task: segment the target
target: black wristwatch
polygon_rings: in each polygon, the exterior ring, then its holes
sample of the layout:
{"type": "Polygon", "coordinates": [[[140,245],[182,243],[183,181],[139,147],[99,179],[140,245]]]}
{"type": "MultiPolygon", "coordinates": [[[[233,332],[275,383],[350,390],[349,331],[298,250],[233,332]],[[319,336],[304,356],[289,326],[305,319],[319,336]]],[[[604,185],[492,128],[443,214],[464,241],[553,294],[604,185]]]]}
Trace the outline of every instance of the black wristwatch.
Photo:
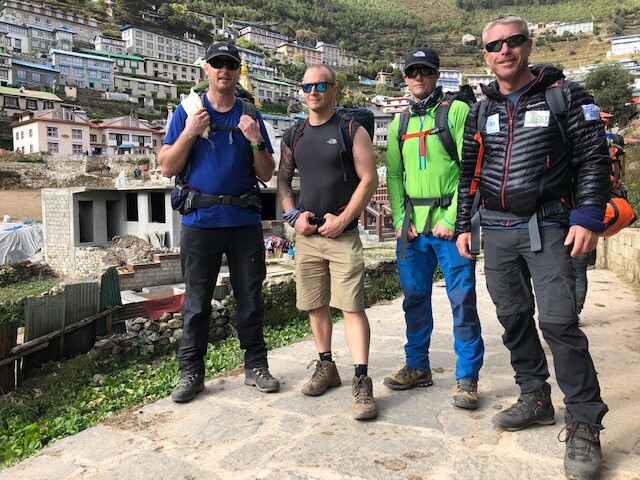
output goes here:
{"type": "Polygon", "coordinates": [[[250,145],[253,150],[265,150],[266,148],[266,141],[263,140],[257,144],[251,143],[250,145]]]}

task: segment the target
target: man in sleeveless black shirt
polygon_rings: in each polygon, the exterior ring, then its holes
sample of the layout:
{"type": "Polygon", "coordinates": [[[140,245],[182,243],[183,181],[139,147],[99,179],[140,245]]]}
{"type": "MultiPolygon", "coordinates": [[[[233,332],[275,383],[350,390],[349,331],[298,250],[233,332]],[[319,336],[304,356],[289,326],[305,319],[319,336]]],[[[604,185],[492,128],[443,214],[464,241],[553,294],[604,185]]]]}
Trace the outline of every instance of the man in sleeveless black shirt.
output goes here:
{"type": "Polygon", "coordinates": [[[335,97],[339,89],[334,71],[326,65],[313,65],[306,70],[302,85],[309,111],[309,117],[302,134],[292,146],[293,127],[283,137],[278,177],[278,192],[286,219],[296,230],[296,274],[297,308],[309,311],[311,326],[319,356],[313,376],[301,389],[304,394],[314,396],[322,395],[328,388],[340,386],[341,382],[331,351],[332,323],[329,306],[343,310],[345,322],[345,333],[355,366],[355,374],[352,381],[354,419],[361,420],[376,418],[377,411],[372,391],[372,382],[367,372],[370,337],[369,323],[364,310],[364,266],[362,247],[357,228],[357,219],[377,188],[377,175],[371,141],[365,128],[354,122],[349,133],[353,140],[350,154],[342,155],[339,134],[340,116],[334,112],[335,97]],[[296,205],[291,183],[296,167],[300,175],[300,203],[296,205]]]}

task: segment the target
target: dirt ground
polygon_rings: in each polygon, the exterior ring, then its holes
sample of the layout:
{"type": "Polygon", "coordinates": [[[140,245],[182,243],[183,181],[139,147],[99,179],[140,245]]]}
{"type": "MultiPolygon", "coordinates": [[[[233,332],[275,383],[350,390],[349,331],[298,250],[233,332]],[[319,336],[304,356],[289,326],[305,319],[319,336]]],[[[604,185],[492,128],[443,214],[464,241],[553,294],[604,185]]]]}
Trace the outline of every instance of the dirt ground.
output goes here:
{"type": "Polygon", "coordinates": [[[40,190],[0,190],[0,222],[5,215],[9,215],[15,220],[24,220],[29,219],[38,221],[42,220],[41,194],[40,190]]]}

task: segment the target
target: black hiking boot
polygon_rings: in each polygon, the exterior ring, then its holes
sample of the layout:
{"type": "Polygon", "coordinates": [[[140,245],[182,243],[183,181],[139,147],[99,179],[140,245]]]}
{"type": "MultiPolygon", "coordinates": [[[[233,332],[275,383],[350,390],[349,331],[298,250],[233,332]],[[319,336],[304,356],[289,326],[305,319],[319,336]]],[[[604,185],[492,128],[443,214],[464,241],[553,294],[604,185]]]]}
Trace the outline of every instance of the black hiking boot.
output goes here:
{"type": "Polygon", "coordinates": [[[271,375],[266,365],[261,365],[249,369],[245,369],[245,385],[256,386],[260,392],[277,392],[280,387],[279,381],[271,375]]]}
{"type": "Polygon", "coordinates": [[[172,392],[171,397],[174,402],[182,403],[191,401],[196,395],[198,393],[204,390],[204,374],[188,374],[180,378],[179,386],[172,392]]]}
{"type": "Polygon", "coordinates": [[[566,432],[565,436],[566,448],[564,461],[565,473],[567,479],[572,480],[594,480],[598,479],[600,475],[601,459],[601,446],[599,438],[600,434],[601,426],[593,426],[587,423],[577,421],[565,414],[566,427],[559,434],[558,439],[562,441],[560,437],[563,431],[566,432]]]}
{"type": "Polygon", "coordinates": [[[521,394],[516,403],[510,407],[500,412],[494,416],[492,421],[493,425],[502,430],[511,431],[515,431],[523,429],[533,424],[546,425],[551,425],[555,423],[554,412],[550,397],[551,387],[547,382],[540,389],[526,394],[521,394]]]}

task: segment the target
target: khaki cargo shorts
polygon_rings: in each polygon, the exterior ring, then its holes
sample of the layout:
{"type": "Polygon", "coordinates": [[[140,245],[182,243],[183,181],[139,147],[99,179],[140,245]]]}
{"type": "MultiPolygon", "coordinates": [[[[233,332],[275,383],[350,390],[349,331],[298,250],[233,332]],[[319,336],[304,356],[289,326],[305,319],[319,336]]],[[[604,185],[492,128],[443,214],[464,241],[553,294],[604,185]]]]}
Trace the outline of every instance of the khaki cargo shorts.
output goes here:
{"type": "Polygon", "coordinates": [[[296,235],[295,246],[296,279],[297,301],[296,305],[298,309],[308,311],[327,305],[348,312],[357,312],[365,310],[364,299],[364,265],[362,245],[357,228],[345,232],[337,238],[333,239],[314,234],[309,236],[296,235]]]}

